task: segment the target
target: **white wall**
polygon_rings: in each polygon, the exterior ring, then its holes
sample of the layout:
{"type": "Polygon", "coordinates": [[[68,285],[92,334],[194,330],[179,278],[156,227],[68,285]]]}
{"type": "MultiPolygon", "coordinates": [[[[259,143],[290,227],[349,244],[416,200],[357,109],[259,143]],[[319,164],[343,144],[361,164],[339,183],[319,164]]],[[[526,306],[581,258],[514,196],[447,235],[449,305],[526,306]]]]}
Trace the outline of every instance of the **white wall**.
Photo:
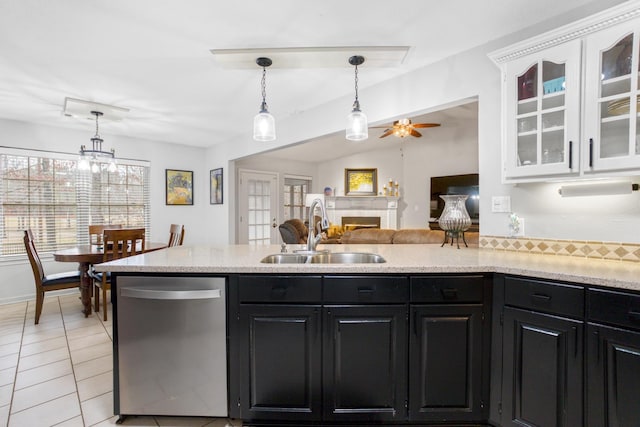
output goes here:
{"type": "MultiPolygon", "coordinates": [[[[117,157],[124,158],[147,160],[151,163],[151,179],[150,183],[151,199],[151,241],[165,241],[168,237],[170,223],[181,223],[185,225],[185,244],[207,243],[207,233],[202,233],[204,206],[209,204],[209,173],[205,166],[204,149],[189,147],[182,145],[130,138],[108,134],[108,124],[100,127],[105,149],[115,148],[117,157]],[[194,206],[165,206],[165,170],[168,168],[194,171],[194,206]]],[[[77,153],[81,144],[88,145],[95,130],[89,125],[86,132],[0,119],[0,145],[11,147],[73,153],[77,153]]],[[[25,254],[24,259],[0,263],[0,274],[3,284],[0,288],[0,303],[29,298],[35,295],[33,278],[30,266],[25,254]]],[[[43,255],[43,264],[46,274],[75,269],[77,265],[53,261],[51,256],[43,255]]]]}

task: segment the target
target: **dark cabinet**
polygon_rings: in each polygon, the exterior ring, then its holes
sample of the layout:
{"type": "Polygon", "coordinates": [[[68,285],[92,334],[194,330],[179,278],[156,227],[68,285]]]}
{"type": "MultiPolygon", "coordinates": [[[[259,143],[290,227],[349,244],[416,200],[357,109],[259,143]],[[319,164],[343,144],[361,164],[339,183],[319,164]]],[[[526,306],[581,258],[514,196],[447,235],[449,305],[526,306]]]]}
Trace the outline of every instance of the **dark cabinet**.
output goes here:
{"type": "Polygon", "coordinates": [[[240,344],[246,351],[240,351],[240,363],[246,376],[242,381],[240,393],[240,403],[243,419],[281,419],[285,413],[287,419],[301,421],[312,421],[321,419],[321,367],[320,306],[258,305],[242,305],[239,312],[241,330],[246,331],[240,344]]]}
{"type": "Polygon", "coordinates": [[[488,399],[488,347],[490,332],[484,319],[490,317],[484,313],[488,306],[483,304],[484,299],[490,295],[490,290],[482,275],[467,276],[432,276],[411,278],[411,308],[409,400],[409,420],[425,422],[470,421],[480,422],[488,417],[484,403],[488,399]]]}
{"type": "Polygon", "coordinates": [[[570,427],[583,425],[583,407],[584,373],[583,369],[584,333],[584,287],[525,278],[507,276],[504,280],[504,302],[506,306],[502,311],[502,374],[501,426],[538,426],[543,427],[563,426],[570,427]]]}
{"type": "Polygon", "coordinates": [[[563,426],[569,427],[582,425],[583,356],[583,326],[581,321],[508,307],[504,309],[503,360],[503,426],[538,426],[542,427],[563,426]]]}
{"type": "Polygon", "coordinates": [[[324,329],[324,353],[323,358],[324,382],[324,419],[334,421],[385,421],[404,420],[406,416],[405,404],[406,400],[407,320],[407,312],[406,305],[345,305],[343,306],[325,306],[323,319],[324,329]]]}
{"type": "Polygon", "coordinates": [[[454,419],[458,421],[482,420],[483,413],[482,396],[482,362],[483,356],[482,305],[455,305],[453,306],[423,306],[411,307],[412,322],[410,366],[410,394],[409,419],[416,421],[445,421],[454,419]]]}
{"type": "Polygon", "coordinates": [[[229,282],[229,375],[230,417],[244,419],[248,424],[331,425],[417,425],[461,423],[475,425],[485,424],[488,414],[490,329],[490,279],[482,274],[456,275],[404,275],[231,275],[229,282]]]}
{"type": "Polygon", "coordinates": [[[637,400],[640,395],[640,295],[604,290],[590,289],[588,294],[589,300],[589,321],[598,323],[589,323],[588,328],[587,367],[588,386],[587,391],[587,418],[589,427],[637,427],[640,419],[640,405],[637,400]]]}

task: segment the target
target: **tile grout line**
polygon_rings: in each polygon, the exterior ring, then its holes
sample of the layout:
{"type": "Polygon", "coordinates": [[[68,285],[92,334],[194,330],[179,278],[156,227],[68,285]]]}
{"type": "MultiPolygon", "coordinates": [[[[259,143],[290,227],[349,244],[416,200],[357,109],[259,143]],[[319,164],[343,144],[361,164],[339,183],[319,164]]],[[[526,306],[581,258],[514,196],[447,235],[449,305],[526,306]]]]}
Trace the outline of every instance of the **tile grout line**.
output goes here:
{"type": "Polygon", "coordinates": [[[67,349],[69,353],[69,357],[75,388],[75,392],[78,403],[79,408],[83,426],[87,425],[85,424],[85,418],[82,406],[82,402],[80,400],[78,389],[78,381],[76,375],[75,368],[71,351],[69,344],[69,338],[68,340],[67,329],[64,314],[62,310],[62,305],[58,296],[58,301],[60,305],[61,314],[63,327],[65,334],[65,341],[67,345],[67,349]]]}
{"type": "Polygon", "coordinates": [[[22,330],[20,338],[20,344],[19,348],[18,353],[17,363],[15,367],[14,378],[12,386],[12,392],[6,421],[8,426],[10,422],[12,413],[11,412],[13,406],[13,402],[15,394],[15,387],[17,379],[18,372],[18,368],[20,361],[20,356],[22,349],[22,344],[24,336],[24,332],[26,325],[29,304],[30,302],[29,300],[25,305],[24,311],[24,315],[22,325],[22,330]]]}

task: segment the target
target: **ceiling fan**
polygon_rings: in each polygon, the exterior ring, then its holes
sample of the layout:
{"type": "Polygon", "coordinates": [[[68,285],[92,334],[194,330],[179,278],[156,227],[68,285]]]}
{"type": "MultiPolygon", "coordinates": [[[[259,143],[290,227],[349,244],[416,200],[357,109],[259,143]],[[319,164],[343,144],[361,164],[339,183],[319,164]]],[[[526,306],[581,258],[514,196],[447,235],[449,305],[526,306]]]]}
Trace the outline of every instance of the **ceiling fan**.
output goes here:
{"type": "Polygon", "coordinates": [[[441,125],[437,123],[412,123],[410,119],[405,118],[393,122],[392,127],[384,126],[379,126],[376,128],[387,128],[379,138],[383,138],[392,135],[402,138],[410,135],[416,137],[420,137],[423,135],[414,128],[423,128],[436,127],[441,125]]]}

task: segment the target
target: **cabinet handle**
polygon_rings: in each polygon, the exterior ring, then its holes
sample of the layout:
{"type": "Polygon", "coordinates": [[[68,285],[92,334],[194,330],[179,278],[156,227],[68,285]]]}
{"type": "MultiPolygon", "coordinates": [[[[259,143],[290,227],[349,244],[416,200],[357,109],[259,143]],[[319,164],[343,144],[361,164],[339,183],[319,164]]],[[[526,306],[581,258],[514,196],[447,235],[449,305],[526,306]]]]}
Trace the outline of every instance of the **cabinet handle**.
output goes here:
{"type": "Polygon", "coordinates": [[[590,138],[589,141],[589,167],[593,168],[593,138],[590,138]]]}
{"type": "Polygon", "coordinates": [[[570,170],[574,168],[572,166],[573,154],[573,142],[571,141],[569,141],[569,168],[570,170]]]}
{"type": "Polygon", "coordinates": [[[413,325],[414,335],[418,336],[418,329],[417,325],[418,317],[417,311],[415,311],[412,313],[413,317],[413,325]]]}
{"type": "Polygon", "coordinates": [[[601,355],[600,356],[601,350],[601,346],[599,332],[598,330],[597,330],[593,332],[596,342],[597,361],[599,364],[601,355]]]}
{"type": "Polygon", "coordinates": [[[441,293],[444,299],[448,299],[449,300],[458,298],[458,290],[455,288],[449,288],[447,289],[441,289],[441,293]]]}
{"type": "Polygon", "coordinates": [[[543,294],[535,293],[531,295],[532,302],[535,303],[549,303],[551,300],[551,296],[543,294]]]}
{"type": "Polygon", "coordinates": [[[369,288],[359,287],[358,289],[358,293],[367,295],[371,295],[376,291],[372,288],[369,288]]]}
{"type": "Polygon", "coordinates": [[[574,359],[577,358],[578,354],[578,331],[576,326],[573,326],[572,328],[574,336],[574,359]]]}
{"type": "Polygon", "coordinates": [[[630,320],[636,322],[640,322],[640,312],[632,310],[631,309],[628,313],[628,316],[630,320]]]}

